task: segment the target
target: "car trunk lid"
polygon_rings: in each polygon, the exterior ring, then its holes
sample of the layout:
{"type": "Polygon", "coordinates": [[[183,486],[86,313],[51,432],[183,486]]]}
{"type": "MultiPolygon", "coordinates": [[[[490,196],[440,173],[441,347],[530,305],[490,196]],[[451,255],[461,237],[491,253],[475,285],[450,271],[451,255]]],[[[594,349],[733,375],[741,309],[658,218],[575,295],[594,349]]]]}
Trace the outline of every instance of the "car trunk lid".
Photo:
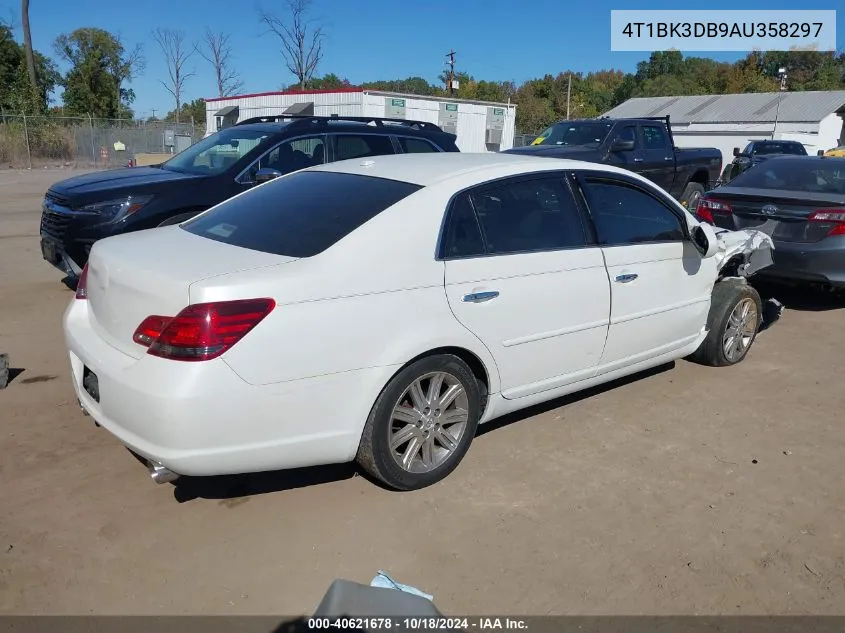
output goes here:
{"type": "Polygon", "coordinates": [[[90,325],[109,344],[134,358],[142,358],[147,349],[133,341],[134,330],[149,315],[173,317],[189,304],[189,288],[192,283],[215,276],[287,263],[296,259],[245,249],[196,236],[176,226],[148,230],[102,240],[96,243],[88,260],[87,289],[90,325]]]}
{"type": "Polygon", "coordinates": [[[713,192],[712,198],[729,203],[731,210],[730,214],[713,213],[717,225],[736,230],[753,229],[767,233],[776,241],[799,243],[813,243],[822,240],[829,234],[831,227],[829,223],[809,220],[812,214],[821,210],[845,210],[845,205],[839,195],[802,191],[759,189],[732,190],[726,186],[713,192]]]}

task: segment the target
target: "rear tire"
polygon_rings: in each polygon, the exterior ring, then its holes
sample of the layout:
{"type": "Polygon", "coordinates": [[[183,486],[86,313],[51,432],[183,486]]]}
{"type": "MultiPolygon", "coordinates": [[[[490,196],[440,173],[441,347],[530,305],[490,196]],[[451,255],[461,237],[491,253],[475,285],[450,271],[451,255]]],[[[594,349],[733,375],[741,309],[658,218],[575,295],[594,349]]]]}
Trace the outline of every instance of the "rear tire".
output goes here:
{"type": "Polygon", "coordinates": [[[390,488],[405,491],[420,489],[442,480],[456,468],[468,450],[476,431],[481,412],[481,398],[478,383],[470,368],[457,356],[442,354],[423,358],[410,364],[394,376],[376,400],[364,428],[356,459],[359,465],[369,474],[390,488]]]}
{"type": "Polygon", "coordinates": [[[681,197],[680,202],[688,211],[694,213],[698,205],[698,201],[704,193],[704,188],[701,184],[694,182],[689,182],[685,188],[681,197]]]}
{"type": "Polygon", "coordinates": [[[746,356],[756,338],[762,322],[762,301],[757,291],[743,280],[726,280],[717,283],[713,290],[710,310],[707,323],[710,332],[700,346],[688,359],[694,362],[713,367],[720,367],[734,365],[742,361],[746,356]]]}

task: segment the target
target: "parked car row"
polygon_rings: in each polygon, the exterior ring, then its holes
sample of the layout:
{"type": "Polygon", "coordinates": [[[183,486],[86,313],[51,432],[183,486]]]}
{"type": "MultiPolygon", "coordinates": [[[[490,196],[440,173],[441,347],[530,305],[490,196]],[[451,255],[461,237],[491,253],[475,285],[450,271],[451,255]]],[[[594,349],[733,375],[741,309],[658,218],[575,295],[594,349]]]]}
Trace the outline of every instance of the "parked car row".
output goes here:
{"type": "MultiPolygon", "coordinates": [[[[72,280],[78,278],[94,242],[105,237],[181,222],[264,181],[307,167],[348,159],[407,153],[458,152],[454,136],[431,123],[407,120],[351,117],[284,116],[251,118],[213,134],[160,165],[100,172],[71,178],[55,184],[46,194],[41,225],[41,246],[43,257],[72,280]]],[[[688,208],[695,210],[699,196],[717,183],[722,156],[716,148],[675,149],[668,118],[658,119],[606,119],[560,122],[542,134],[535,145],[508,151],[546,157],[577,159],[622,167],[640,174],[666,190],[688,208]]]]}
{"type": "Polygon", "coordinates": [[[733,365],[745,359],[764,320],[761,298],[744,278],[753,275],[845,285],[845,159],[782,155],[753,162],[759,147],[742,153],[753,159],[728,184],[715,188],[720,166],[709,150],[675,150],[666,122],[648,119],[565,122],[549,130],[531,150],[461,155],[450,136],[431,124],[404,121],[309,118],[251,120],[215,134],[158,167],[76,177],[52,187],[45,204],[42,237],[69,275],[79,268],[76,292],[63,321],[76,395],[82,408],[148,465],[153,481],[166,482],[184,475],[218,475],[355,461],[374,478],[393,489],[414,490],[443,479],[461,462],[481,422],[683,357],[711,366],[733,365]],[[668,138],[660,170],[642,146],[659,133],[668,138]],[[53,217],[62,216],[60,241],[53,217]],[[68,247],[84,238],[82,252],[68,247]]]}

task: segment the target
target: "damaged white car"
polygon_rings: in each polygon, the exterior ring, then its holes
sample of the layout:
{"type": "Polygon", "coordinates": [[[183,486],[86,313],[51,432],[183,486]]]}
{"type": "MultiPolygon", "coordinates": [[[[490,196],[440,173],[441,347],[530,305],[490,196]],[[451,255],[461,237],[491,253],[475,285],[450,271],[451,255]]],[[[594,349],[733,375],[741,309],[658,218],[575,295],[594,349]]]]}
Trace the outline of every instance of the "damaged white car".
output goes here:
{"type": "Polygon", "coordinates": [[[449,474],[465,455],[480,423],[523,408],[687,356],[711,365],[734,365],[746,356],[761,325],[761,297],[741,278],[770,263],[772,243],[766,234],[720,231],[698,221],[661,189],[634,173],[590,163],[499,154],[438,153],[367,158],[328,164],[278,178],[233,198],[182,224],[98,241],[63,320],[75,388],[83,409],[147,463],[155,481],[172,481],[180,475],[212,475],[292,468],[356,460],[366,471],[392,488],[408,490],[430,485],[449,474]]]}

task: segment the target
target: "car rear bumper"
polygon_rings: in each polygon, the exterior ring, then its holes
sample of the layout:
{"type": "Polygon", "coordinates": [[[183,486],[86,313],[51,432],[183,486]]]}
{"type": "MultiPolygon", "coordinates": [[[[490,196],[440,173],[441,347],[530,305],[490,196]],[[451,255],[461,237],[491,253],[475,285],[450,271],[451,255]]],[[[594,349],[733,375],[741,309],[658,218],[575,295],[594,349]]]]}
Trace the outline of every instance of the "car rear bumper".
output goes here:
{"type": "Polygon", "coordinates": [[[784,281],[819,283],[845,288],[845,236],[833,236],[816,243],[795,243],[776,241],[773,253],[773,264],[757,273],[758,277],[784,281]]]}
{"type": "Polygon", "coordinates": [[[244,473],[346,462],[354,459],[363,427],[373,402],[396,368],[374,368],[261,386],[247,384],[221,359],[193,363],[172,361],[145,355],[138,361],[108,344],[89,326],[87,302],[71,300],[63,321],[75,392],[84,410],[128,448],[146,459],[158,462],[177,474],[198,476],[244,473]],[[91,395],[83,383],[86,368],[97,377],[98,398],[91,395]]]}

